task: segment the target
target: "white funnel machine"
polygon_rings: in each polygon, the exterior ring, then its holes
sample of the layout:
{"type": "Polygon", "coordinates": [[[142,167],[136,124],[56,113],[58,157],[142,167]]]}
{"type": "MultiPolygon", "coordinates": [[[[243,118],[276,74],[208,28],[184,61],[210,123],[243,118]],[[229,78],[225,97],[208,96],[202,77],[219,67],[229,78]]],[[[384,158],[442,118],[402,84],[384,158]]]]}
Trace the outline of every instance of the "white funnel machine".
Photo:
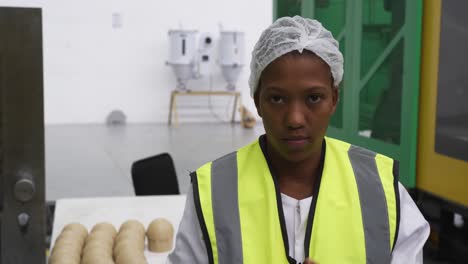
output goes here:
{"type": "Polygon", "coordinates": [[[196,37],[198,32],[195,30],[171,30],[168,32],[170,40],[170,46],[169,59],[167,62],[167,64],[172,66],[176,75],[177,79],[177,88],[182,90],[186,89],[186,85],[188,81],[194,77],[197,52],[196,45],[196,37]]]}
{"type": "Polygon", "coordinates": [[[243,62],[245,49],[244,44],[244,33],[237,31],[222,31],[220,34],[220,40],[219,44],[220,46],[219,61],[222,71],[223,76],[228,84],[227,86],[228,90],[234,90],[237,81],[244,63],[243,62]]]}

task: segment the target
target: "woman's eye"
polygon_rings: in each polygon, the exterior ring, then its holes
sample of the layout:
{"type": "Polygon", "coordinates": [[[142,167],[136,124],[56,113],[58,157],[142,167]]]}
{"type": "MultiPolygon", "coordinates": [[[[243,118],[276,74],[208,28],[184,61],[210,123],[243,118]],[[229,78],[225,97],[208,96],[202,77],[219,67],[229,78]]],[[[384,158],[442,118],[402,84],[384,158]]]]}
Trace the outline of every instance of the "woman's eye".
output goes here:
{"type": "Polygon", "coordinates": [[[277,104],[283,103],[284,101],[283,97],[279,96],[271,96],[270,99],[271,102],[277,104]]]}
{"type": "Polygon", "coordinates": [[[321,100],[321,96],[317,95],[311,95],[307,97],[307,101],[311,103],[315,103],[313,104],[320,102],[321,100]]]}

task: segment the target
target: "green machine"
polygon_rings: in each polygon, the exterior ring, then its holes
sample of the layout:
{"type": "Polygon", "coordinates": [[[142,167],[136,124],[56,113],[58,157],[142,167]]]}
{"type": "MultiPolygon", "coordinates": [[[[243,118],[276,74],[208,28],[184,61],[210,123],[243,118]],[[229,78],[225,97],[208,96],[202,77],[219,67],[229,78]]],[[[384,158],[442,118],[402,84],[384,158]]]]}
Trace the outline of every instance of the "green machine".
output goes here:
{"type": "Polygon", "coordinates": [[[345,60],[344,71],[344,79],[340,86],[340,99],[336,114],[332,120],[328,132],[330,136],[350,142],[389,156],[400,161],[400,180],[407,188],[414,188],[416,175],[417,135],[421,43],[422,7],[422,0],[278,0],[274,0],[274,17],[301,15],[318,20],[328,28],[339,42],[345,60]]]}

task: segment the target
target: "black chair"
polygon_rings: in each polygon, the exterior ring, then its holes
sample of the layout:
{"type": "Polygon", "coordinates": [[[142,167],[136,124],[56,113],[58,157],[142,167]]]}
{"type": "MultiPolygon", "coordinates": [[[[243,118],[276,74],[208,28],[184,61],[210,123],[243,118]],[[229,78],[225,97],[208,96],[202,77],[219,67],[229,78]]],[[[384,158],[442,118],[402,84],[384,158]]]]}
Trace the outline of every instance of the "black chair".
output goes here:
{"type": "Polygon", "coordinates": [[[158,155],[139,160],[132,164],[131,172],[135,193],[137,196],[144,195],[163,195],[180,194],[178,184],[177,177],[173,161],[169,153],[163,153],[158,155]]]}

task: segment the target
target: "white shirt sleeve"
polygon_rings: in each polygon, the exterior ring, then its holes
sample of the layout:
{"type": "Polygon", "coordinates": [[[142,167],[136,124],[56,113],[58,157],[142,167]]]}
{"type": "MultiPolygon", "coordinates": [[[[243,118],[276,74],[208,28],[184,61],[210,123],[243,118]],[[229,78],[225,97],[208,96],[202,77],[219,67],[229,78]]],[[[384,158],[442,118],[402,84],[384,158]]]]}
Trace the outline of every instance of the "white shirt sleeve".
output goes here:
{"type": "Polygon", "coordinates": [[[430,229],[429,225],[406,190],[404,186],[399,183],[400,207],[400,222],[398,236],[392,255],[392,259],[391,264],[423,264],[423,247],[429,235],[430,229]]]}
{"type": "Polygon", "coordinates": [[[168,256],[166,263],[169,264],[180,264],[189,263],[204,264],[208,263],[208,258],[205,244],[194,204],[193,189],[191,185],[190,187],[187,196],[184,212],[176,237],[176,242],[174,251],[168,256]]]}

